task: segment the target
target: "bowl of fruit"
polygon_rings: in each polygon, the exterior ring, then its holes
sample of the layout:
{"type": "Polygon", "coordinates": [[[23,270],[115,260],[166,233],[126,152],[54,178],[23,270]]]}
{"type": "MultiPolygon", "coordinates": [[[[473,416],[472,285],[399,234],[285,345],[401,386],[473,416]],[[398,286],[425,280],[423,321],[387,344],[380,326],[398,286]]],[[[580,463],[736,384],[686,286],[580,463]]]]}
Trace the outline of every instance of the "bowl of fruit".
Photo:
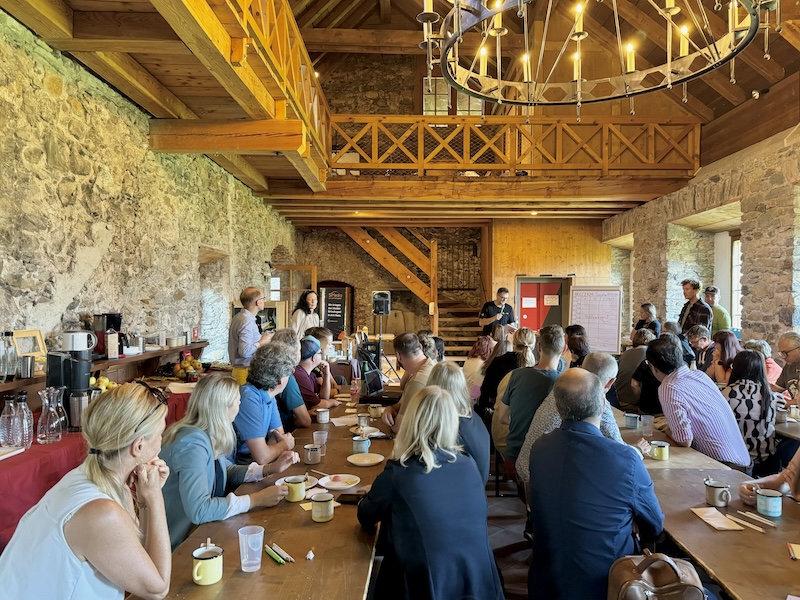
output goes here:
{"type": "Polygon", "coordinates": [[[173,372],[174,376],[184,381],[188,380],[188,372],[193,371],[198,375],[203,372],[202,364],[199,360],[191,358],[187,358],[178,363],[173,366],[173,372]]]}

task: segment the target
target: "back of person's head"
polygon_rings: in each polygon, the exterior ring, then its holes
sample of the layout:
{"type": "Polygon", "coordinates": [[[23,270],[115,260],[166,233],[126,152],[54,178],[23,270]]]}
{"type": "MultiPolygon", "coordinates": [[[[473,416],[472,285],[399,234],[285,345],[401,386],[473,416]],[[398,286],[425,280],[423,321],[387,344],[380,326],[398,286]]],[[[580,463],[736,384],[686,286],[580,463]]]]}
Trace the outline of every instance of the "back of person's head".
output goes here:
{"type": "Polygon", "coordinates": [[[253,287],[247,287],[241,292],[240,297],[240,302],[245,309],[250,308],[257,300],[261,298],[263,294],[259,288],[253,287]]]}
{"type": "Polygon", "coordinates": [[[596,375],[604,387],[608,385],[611,381],[617,377],[618,371],[618,366],[617,362],[610,354],[602,352],[596,351],[588,354],[582,364],[582,368],[596,375]]]}
{"type": "Polygon", "coordinates": [[[701,282],[698,280],[692,279],[688,278],[690,279],[685,279],[681,281],[681,286],[683,286],[689,284],[693,289],[698,290],[701,288],[701,282]]]}
{"type": "Polygon", "coordinates": [[[695,325],[686,332],[686,337],[690,339],[698,339],[702,338],[711,339],[711,335],[710,331],[706,326],[702,325],[695,325]]]}
{"type": "Polygon", "coordinates": [[[766,397],[771,391],[770,385],[767,378],[765,364],[763,355],[759,352],[755,350],[743,350],[735,356],[732,364],[732,368],[729,380],[730,385],[734,385],[738,382],[748,380],[760,384],[762,397],[766,397]]]}
{"type": "Polygon", "coordinates": [[[539,348],[541,353],[550,357],[559,355],[564,351],[565,345],[565,331],[558,325],[548,325],[540,329],[539,334],[539,348]]]}
{"type": "Polygon", "coordinates": [[[641,305],[641,309],[648,314],[651,320],[657,320],[657,314],[655,306],[651,303],[645,303],[641,305]]]}
{"type": "Polygon", "coordinates": [[[493,349],[492,340],[489,336],[481,335],[477,339],[470,350],[467,358],[478,358],[484,361],[488,359],[493,349]]]}
{"type": "Polygon", "coordinates": [[[211,374],[200,378],[189,399],[185,416],[166,430],[162,440],[162,446],[170,445],[182,429],[186,427],[195,427],[207,432],[211,440],[215,458],[231,455],[235,447],[236,437],[229,416],[230,409],[236,402],[240,395],[239,385],[235,379],[228,375],[211,374]]]}
{"type": "Polygon", "coordinates": [[[771,358],[772,353],[772,349],[768,342],[764,340],[760,339],[753,339],[746,341],[743,345],[744,348],[750,350],[754,350],[758,352],[762,355],[764,359],[771,358]]]}
{"type": "Polygon", "coordinates": [[[650,342],[647,347],[646,358],[649,363],[665,374],[669,374],[681,367],[684,363],[682,348],[679,338],[671,333],[663,333],[660,337],[650,342]]]}
{"type": "Polygon", "coordinates": [[[423,354],[429,359],[438,362],[438,353],[435,339],[430,330],[420,330],[417,334],[417,338],[423,354]]]}
{"type": "Polygon", "coordinates": [[[723,364],[724,368],[728,369],[731,368],[735,356],[742,350],[738,340],[733,332],[729,330],[720,330],[715,333],[712,338],[715,344],[716,349],[720,352],[720,360],[723,364]]]}
{"type": "Polygon", "coordinates": [[[605,395],[600,379],[593,373],[581,368],[572,368],[564,372],[557,380],[553,388],[553,392],[558,412],[563,421],[572,420],[580,421],[600,416],[603,410],[605,395]]]}
{"type": "Polygon", "coordinates": [[[662,333],[669,333],[678,336],[682,335],[682,330],[680,326],[677,322],[671,321],[667,321],[662,324],[662,333]]]}
{"type": "Polygon", "coordinates": [[[489,358],[484,363],[481,369],[481,373],[484,375],[494,360],[512,351],[512,345],[510,341],[505,339],[496,344],[489,358]]]}
{"type": "Polygon", "coordinates": [[[436,358],[436,362],[441,362],[445,360],[445,343],[442,337],[434,336],[432,338],[434,342],[437,357],[436,358]]]}
{"type": "Polygon", "coordinates": [[[655,339],[655,335],[653,331],[645,328],[646,329],[640,329],[635,331],[631,339],[632,343],[634,347],[643,346],[647,345],[651,341],[655,339]]]}
{"type": "Polygon", "coordinates": [[[586,337],[587,335],[586,329],[580,324],[572,324],[564,328],[564,333],[567,338],[575,336],[582,336],[586,337]]]}
{"type": "Polygon", "coordinates": [[[517,367],[531,367],[535,365],[536,361],[534,353],[534,349],[536,344],[536,336],[534,331],[526,327],[521,327],[514,332],[512,339],[513,350],[519,353],[517,367]]]}
{"type": "Polygon", "coordinates": [[[455,403],[448,392],[437,386],[427,386],[413,396],[405,410],[399,431],[395,440],[392,458],[399,460],[404,467],[409,460],[417,457],[425,466],[425,472],[429,473],[440,466],[436,461],[435,454],[437,450],[443,450],[455,460],[459,449],[457,443],[459,424],[455,403]]]}
{"type": "Polygon", "coordinates": [[[494,327],[492,330],[491,336],[494,341],[498,343],[508,338],[508,336],[504,327],[494,327]]]}
{"type": "Polygon", "coordinates": [[[321,345],[319,340],[312,336],[304,336],[300,342],[300,353],[301,361],[311,360],[312,361],[317,354],[321,352],[321,345]]]}
{"type": "Polygon", "coordinates": [[[437,386],[448,392],[455,403],[459,416],[470,417],[472,413],[472,403],[470,394],[465,375],[462,368],[450,361],[445,361],[437,364],[431,371],[427,384],[431,386],[437,386]]]}
{"type": "Polygon", "coordinates": [[[126,383],[102,394],[90,404],[82,416],[82,434],[89,452],[84,462],[87,477],[102,491],[123,507],[135,520],[135,516],[131,511],[131,490],[115,474],[114,470],[120,459],[140,437],[149,438],[160,433],[167,411],[166,397],[161,391],[153,391],[141,383],[126,383]]]}
{"type": "Polygon", "coordinates": [[[588,340],[583,336],[579,335],[575,335],[567,338],[567,346],[570,352],[578,357],[579,359],[588,355],[590,351],[588,340]]]}
{"type": "Polygon", "coordinates": [[[405,332],[395,337],[393,341],[393,347],[396,354],[407,357],[411,357],[421,353],[426,354],[424,351],[417,334],[410,332],[405,332]]]}
{"type": "Polygon", "coordinates": [[[296,349],[278,342],[271,341],[257,349],[250,364],[247,379],[248,383],[260,389],[268,391],[277,388],[280,384],[282,379],[291,375],[296,365],[296,349]]]}
{"type": "Polygon", "coordinates": [[[778,343],[783,342],[791,344],[793,346],[800,346],[800,333],[793,331],[788,331],[779,336],[778,343]]]}
{"type": "Polygon", "coordinates": [[[333,336],[333,332],[326,327],[313,327],[308,329],[304,332],[304,336],[311,336],[317,339],[323,345],[327,344],[330,339],[332,342],[333,336]]]}
{"type": "Polygon", "coordinates": [[[282,343],[293,347],[295,344],[299,344],[300,338],[297,332],[292,328],[284,328],[276,330],[271,341],[282,343]]]}

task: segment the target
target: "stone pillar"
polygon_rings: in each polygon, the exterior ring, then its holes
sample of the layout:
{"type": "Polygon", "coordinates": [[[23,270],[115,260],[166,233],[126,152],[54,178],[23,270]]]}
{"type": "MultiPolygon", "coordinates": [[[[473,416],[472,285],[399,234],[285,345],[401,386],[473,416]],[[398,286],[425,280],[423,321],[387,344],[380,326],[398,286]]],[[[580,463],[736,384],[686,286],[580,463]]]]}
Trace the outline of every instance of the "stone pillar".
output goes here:
{"type": "Polygon", "coordinates": [[[617,285],[622,286],[623,298],[622,302],[621,325],[621,332],[624,336],[629,333],[632,320],[631,311],[631,251],[626,249],[611,247],[611,285],[617,285]]]}
{"type": "Polygon", "coordinates": [[[741,200],[742,217],[741,236],[742,260],[742,339],[762,338],[775,345],[780,334],[790,329],[800,327],[800,311],[797,306],[800,295],[800,249],[797,244],[800,233],[800,186],[787,182],[782,173],[778,172],[762,174],[770,185],[752,186],[752,192],[741,200]]]}
{"type": "Polygon", "coordinates": [[[666,229],[667,244],[666,251],[667,262],[666,285],[666,310],[661,321],[674,321],[678,319],[681,309],[685,302],[680,281],[687,279],[698,279],[701,283],[701,293],[703,288],[714,280],[714,234],[700,231],[673,224],[667,224],[666,229]]]}

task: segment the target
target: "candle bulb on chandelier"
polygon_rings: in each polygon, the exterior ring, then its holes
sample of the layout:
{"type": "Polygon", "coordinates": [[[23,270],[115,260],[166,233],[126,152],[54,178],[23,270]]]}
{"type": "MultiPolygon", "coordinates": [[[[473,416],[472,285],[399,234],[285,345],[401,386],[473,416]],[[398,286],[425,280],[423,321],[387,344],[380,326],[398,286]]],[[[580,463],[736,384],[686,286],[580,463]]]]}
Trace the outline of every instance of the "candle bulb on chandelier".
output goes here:
{"type": "Polygon", "coordinates": [[[669,11],[675,7],[675,1],[673,0],[666,0],[665,7],[666,8],[668,13],[669,13],[669,11]]]}
{"type": "Polygon", "coordinates": [[[728,20],[728,24],[729,32],[731,32],[735,29],[736,23],[736,13],[735,2],[731,1],[729,5],[728,20]]]}
{"type": "Polygon", "coordinates": [[[488,58],[486,48],[480,48],[479,67],[479,74],[482,76],[486,76],[487,72],[488,58]]]}
{"type": "Polygon", "coordinates": [[[629,73],[635,71],[635,58],[634,47],[632,43],[628,43],[626,47],[626,72],[629,73]]]}
{"type": "Polygon", "coordinates": [[[576,82],[581,80],[581,61],[579,53],[575,53],[574,56],[573,74],[573,78],[576,82]]]}
{"type": "MultiPolygon", "coordinates": [[[[502,12],[495,14],[494,21],[494,29],[498,30],[502,28],[502,12]]],[[[495,5],[495,9],[500,9],[502,6],[502,1],[498,0],[495,5]]]]}
{"type": "Polygon", "coordinates": [[[689,46],[688,27],[684,25],[681,27],[680,32],[679,57],[684,57],[688,55],[689,51],[689,46]]]}
{"type": "Polygon", "coordinates": [[[576,16],[575,33],[582,33],[584,30],[584,21],[583,8],[582,4],[576,4],[576,16]]]}
{"type": "Polygon", "coordinates": [[[523,57],[523,71],[524,81],[527,83],[531,82],[532,78],[531,77],[531,67],[529,55],[525,54],[523,57]]]}
{"type": "Polygon", "coordinates": [[[424,0],[424,12],[427,13],[432,13],[433,11],[433,0],[424,0]]]}

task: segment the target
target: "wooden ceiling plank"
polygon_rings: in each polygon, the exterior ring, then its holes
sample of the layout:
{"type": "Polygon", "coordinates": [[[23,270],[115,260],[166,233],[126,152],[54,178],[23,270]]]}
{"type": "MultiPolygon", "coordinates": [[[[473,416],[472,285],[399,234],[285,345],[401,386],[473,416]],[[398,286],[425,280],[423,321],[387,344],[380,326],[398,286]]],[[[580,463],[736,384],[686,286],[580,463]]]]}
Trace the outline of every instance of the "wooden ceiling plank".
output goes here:
{"type": "Polygon", "coordinates": [[[159,56],[191,55],[191,52],[182,41],[134,40],[109,40],[103,39],[95,40],[73,38],[69,39],[49,39],[45,40],[50,46],[63,52],[110,52],[132,54],[149,54],[159,56]]]}
{"type": "MultiPolygon", "coordinates": [[[[361,26],[365,22],[377,11],[377,5],[375,0],[365,0],[362,2],[355,2],[347,7],[328,22],[327,18],[320,23],[320,27],[333,28],[339,28],[354,29],[361,26]]],[[[332,13],[328,18],[333,17],[332,13]]]]}
{"type": "Polygon", "coordinates": [[[206,2],[195,2],[191,0],[152,0],[153,4],[178,35],[252,119],[276,118],[276,105],[275,100],[249,65],[245,63],[236,68],[230,63],[231,49],[231,38],[206,2]]]}
{"type": "Polygon", "coordinates": [[[415,4],[407,0],[394,0],[394,6],[397,13],[398,13],[415,26],[415,27],[421,34],[422,30],[421,24],[416,21],[416,16],[421,12],[420,8],[421,4],[415,4]]]}
{"type": "MultiPolygon", "coordinates": [[[[548,210],[588,209],[623,211],[640,205],[642,201],[618,202],[598,200],[587,202],[575,202],[571,201],[557,202],[526,201],[488,202],[481,200],[460,200],[458,208],[480,208],[504,210],[511,210],[515,209],[531,211],[548,210]]],[[[412,202],[408,199],[400,201],[381,201],[349,200],[346,206],[347,210],[400,209],[414,209],[416,205],[422,204],[427,208],[436,209],[453,208],[453,202],[424,200],[420,202],[412,202]]],[[[321,200],[297,200],[265,199],[268,203],[278,209],[302,209],[331,208],[331,201],[321,200]]]]}
{"type": "Polygon", "coordinates": [[[73,11],[63,0],[38,0],[34,2],[27,0],[0,0],[0,7],[33,30],[42,38],[71,38],[73,34],[73,11]]]}
{"type": "Polygon", "coordinates": [[[150,121],[149,133],[150,149],[157,152],[192,153],[207,154],[217,152],[224,152],[234,154],[262,154],[273,155],[278,153],[297,151],[305,154],[308,144],[306,127],[301,120],[268,120],[252,121],[157,119],[150,121]]]}
{"type": "MultiPolygon", "coordinates": [[[[639,8],[635,6],[628,0],[617,0],[619,15],[627,22],[646,34],[649,39],[663,50],[666,50],[667,42],[665,24],[661,24],[649,16],[639,8]]],[[[746,97],[743,90],[730,82],[730,78],[717,70],[703,76],[701,80],[735,106],[745,101],[746,97]]]]}
{"type": "Polygon", "coordinates": [[[216,153],[212,154],[207,154],[209,158],[253,190],[256,191],[268,191],[268,186],[267,179],[254,167],[247,160],[240,156],[224,153],[216,153]]]}
{"type": "Polygon", "coordinates": [[[290,151],[282,154],[288,160],[303,179],[312,192],[324,192],[326,188],[325,181],[327,177],[327,168],[316,164],[307,152],[290,151]]]}
{"type": "Polygon", "coordinates": [[[315,23],[330,13],[342,0],[317,0],[297,20],[297,24],[300,29],[313,27],[315,23]]]}
{"type": "Polygon", "coordinates": [[[298,0],[295,2],[291,2],[293,16],[297,19],[307,8],[313,0],[298,0]]]}
{"type": "Polygon", "coordinates": [[[381,23],[386,24],[390,24],[392,19],[391,6],[391,0],[379,0],[380,13],[380,17],[381,23]]]}

